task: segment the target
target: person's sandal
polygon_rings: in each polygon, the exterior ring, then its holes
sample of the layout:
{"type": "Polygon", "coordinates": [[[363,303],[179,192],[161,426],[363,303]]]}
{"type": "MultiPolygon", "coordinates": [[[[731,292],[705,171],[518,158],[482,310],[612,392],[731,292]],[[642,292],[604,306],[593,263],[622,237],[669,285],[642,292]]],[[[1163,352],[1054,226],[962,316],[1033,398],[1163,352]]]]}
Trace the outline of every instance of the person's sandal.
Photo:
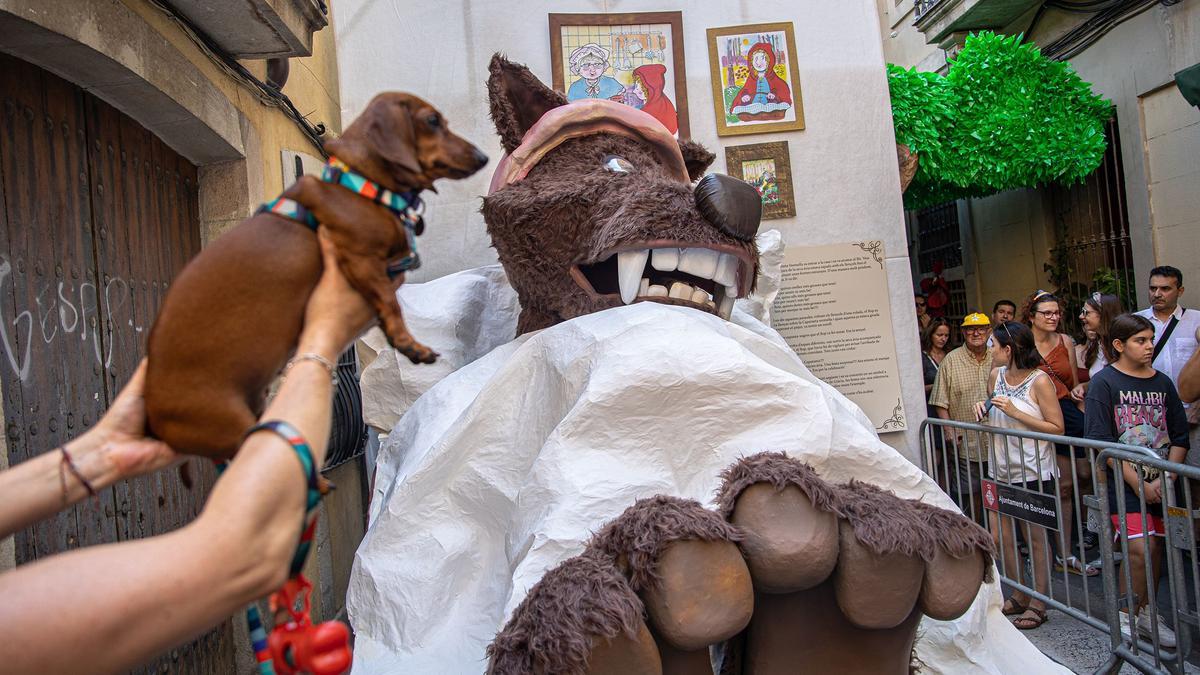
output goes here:
{"type": "Polygon", "coordinates": [[[1061,572],[1065,569],[1069,573],[1081,576],[1094,577],[1100,574],[1100,568],[1091,564],[1084,565],[1076,556],[1071,555],[1067,557],[1065,561],[1060,557],[1056,557],[1055,572],[1061,572]]]}
{"type": "Polygon", "coordinates": [[[1028,610],[1027,606],[1020,603],[1011,598],[1004,601],[1002,608],[1002,614],[1006,616],[1015,616],[1023,614],[1028,610]]]}
{"type": "Polygon", "coordinates": [[[1046,610],[1029,607],[1025,612],[1015,618],[1010,620],[1018,630],[1032,630],[1037,628],[1044,624],[1047,620],[1046,610]],[[1034,614],[1033,618],[1025,615],[1030,613],[1034,614]]]}

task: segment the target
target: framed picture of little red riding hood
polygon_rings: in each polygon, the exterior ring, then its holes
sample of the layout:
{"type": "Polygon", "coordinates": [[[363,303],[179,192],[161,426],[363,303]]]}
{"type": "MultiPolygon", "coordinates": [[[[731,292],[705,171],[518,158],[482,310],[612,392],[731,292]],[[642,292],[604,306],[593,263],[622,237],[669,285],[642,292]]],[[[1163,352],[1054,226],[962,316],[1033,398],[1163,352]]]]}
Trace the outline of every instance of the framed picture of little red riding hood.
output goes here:
{"type": "Polygon", "coordinates": [[[712,28],[707,30],[714,109],[719,136],[801,130],[805,127],[792,22],[783,22],[712,28]]]}
{"type": "Polygon", "coordinates": [[[760,194],[763,220],[795,217],[796,211],[791,172],[788,141],[770,142],[726,147],[726,173],[730,176],[743,180],[752,185],[760,194]]]}
{"type": "Polygon", "coordinates": [[[598,14],[549,14],[553,87],[572,101],[591,98],[607,99],[637,108],[653,116],[671,133],[680,138],[690,138],[682,34],[682,12],[663,12],[598,14]]]}

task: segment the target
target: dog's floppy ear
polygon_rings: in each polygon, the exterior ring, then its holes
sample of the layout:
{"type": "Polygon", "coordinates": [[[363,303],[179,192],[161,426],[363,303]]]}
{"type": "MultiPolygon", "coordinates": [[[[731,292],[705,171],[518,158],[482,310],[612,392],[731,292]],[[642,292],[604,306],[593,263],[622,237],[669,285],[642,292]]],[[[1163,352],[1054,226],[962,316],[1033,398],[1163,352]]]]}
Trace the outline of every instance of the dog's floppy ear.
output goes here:
{"type": "Polygon", "coordinates": [[[699,144],[691,140],[681,140],[679,144],[690,179],[694,182],[700,178],[715,159],[715,155],[699,144]]]}
{"type": "Polygon", "coordinates": [[[565,96],[547,87],[532,74],[527,67],[509,61],[499,54],[495,54],[489,65],[489,76],[487,84],[489,93],[490,113],[505,150],[510,153],[518,147],[524,135],[547,111],[567,103],[565,96]]]}
{"type": "Polygon", "coordinates": [[[393,101],[386,105],[370,105],[365,113],[369,115],[366,134],[374,149],[383,160],[400,166],[410,173],[419,175],[423,172],[417,156],[415,131],[411,117],[410,107],[401,101],[393,101]]]}

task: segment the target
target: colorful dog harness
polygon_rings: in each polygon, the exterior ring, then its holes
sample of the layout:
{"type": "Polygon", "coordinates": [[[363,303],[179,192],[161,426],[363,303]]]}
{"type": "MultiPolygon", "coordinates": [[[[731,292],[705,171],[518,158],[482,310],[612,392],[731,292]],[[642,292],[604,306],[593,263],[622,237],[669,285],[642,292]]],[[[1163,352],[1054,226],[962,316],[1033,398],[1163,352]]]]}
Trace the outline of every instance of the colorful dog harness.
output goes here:
{"type": "MultiPolygon", "coordinates": [[[[324,167],[321,178],[323,182],[335,184],[384,206],[398,216],[404,226],[410,254],[390,264],[387,271],[391,278],[403,272],[416,269],[421,265],[414,238],[425,229],[420,212],[421,202],[416,192],[402,194],[391,191],[355,172],[346,164],[331,155],[324,167]]],[[[319,224],[313,214],[296,200],[280,197],[261,206],[256,213],[270,213],[296,221],[315,231],[319,224]]]]}

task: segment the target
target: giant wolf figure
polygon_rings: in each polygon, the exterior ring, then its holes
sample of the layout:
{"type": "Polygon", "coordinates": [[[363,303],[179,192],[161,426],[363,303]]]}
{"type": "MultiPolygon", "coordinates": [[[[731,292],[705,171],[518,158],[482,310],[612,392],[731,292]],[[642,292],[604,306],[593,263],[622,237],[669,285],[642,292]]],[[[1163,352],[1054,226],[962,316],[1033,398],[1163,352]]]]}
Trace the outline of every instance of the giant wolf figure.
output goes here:
{"type": "Polygon", "coordinates": [[[358,637],[355,672],[660,673],[907,672],[915,658],[942,672],[1002,672],[1053,669],[1001,616],[992,573],[990,535],[957,513],[928,477],[880,440],[859,410],[809,373],[775,332],[734,309],[734,300],[751,292],[758,272],[756,192],[727,176],[702,176],[714,156],[695,143],[675,140],[653,117],[614,102],[565,100],[518,65],[496,56],[488,83],[492,116],[507,155],[498,166],[482,210],[508,284],[494,272],[467,272],[400,291],[405,313],[442,324],[456,340],[477,343],[477,353],[422,395],[394,427],[381,451],[370,528],[357,556],[348,605],[358,637]],[[478,336],[512,292],[519,298],[520,314],[501,339],[486,343],[478,336]],[[469,309],[446,306],[464,297],[469,309]]]}

